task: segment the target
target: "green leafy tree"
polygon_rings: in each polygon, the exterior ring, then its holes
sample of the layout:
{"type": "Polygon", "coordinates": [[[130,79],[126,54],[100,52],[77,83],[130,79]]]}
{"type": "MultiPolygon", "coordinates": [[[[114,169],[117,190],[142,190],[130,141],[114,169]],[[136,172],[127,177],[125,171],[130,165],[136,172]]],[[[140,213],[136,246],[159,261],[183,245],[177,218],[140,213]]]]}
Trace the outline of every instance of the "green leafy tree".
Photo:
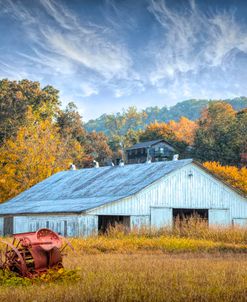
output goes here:
{"type": "Polygon", "coordinates": [[[239,122],[237,116],[237,112],[233,109],[231,105],[221,101],[209,103],[208,108],[203,111],[201,117],[198,122],[198,129],[196,130],[194,147],[195,149],[195,157],[200,160],[205,161],[215,161],[219,162],[223,164],[238,164],[240,161],[240,149],[241,141],[239,133],[239,122]]]}
{"type": "Polygon", "coordinates": [[[114,153],[114,158],[119,158],[123,157],[123,149],[139,141],[139,137],[140,131],[138,131],[138,127],[141,127],[143,120],[147,115],[143,112],[138,112],[136,107],[130,107],[126,110],[123,110],[122,113],[107,115],[105,121],[106,126],[109,130],[109,134],[110,138],[109,140],[109,144],[114,153]]]}
{"type": "Polygon", "coordinates": [[[237,125],[235,130],[236,136],[235,140],[236,138],[237,140],[239,145],[240,153],[247,153],[247,108],[242,110],[237,113],[237,125]]]}

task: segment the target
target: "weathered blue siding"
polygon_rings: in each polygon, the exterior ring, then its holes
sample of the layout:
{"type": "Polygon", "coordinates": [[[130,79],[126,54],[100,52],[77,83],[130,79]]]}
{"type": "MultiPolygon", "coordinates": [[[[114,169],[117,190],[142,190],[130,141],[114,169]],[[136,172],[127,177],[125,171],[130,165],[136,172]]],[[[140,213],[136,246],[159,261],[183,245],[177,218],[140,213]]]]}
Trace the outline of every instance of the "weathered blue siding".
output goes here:
{"type": "Polygon", "coordinates": [[[150,225],[150,215],[131,215],[130,218],[131,218],[130,225],[132,229],[138,228],[145,227],[150,225]]]}
{"type": "Polygon", "coordinates": [[[233,220],[233,224],[234,226],[245,227],[247,228],[247,218],[234,218],[233,220]]]}
{"type": "Polygon", "coordinates": [[[2,217],[0,217],[0,236],[3,236],[3,226],[4,218],[2,217]]]}
{"type": "Polygon", "coordinates": [[[88,236],[92,235],[96,233],[97,235],[98,223],[98,217],[93,215],[37,215],[33,216],[18,216],[14,217],[14,233],[18,233],[31,231],[35,231],[40,228],[50,228],[55,231],[63,235],[71,237],[72,236],[88,236]]]}
{"type": "Polygon", "coordinates": [[[172,222],[172,208],[164,207],[160,206],[156,206],[156,207],[153,206],[149,209],[151,209],[151,227],[156,228],[161,228],[167,226],[171,226],[172,222]]]}
{"type": "Polygon", "coordinates": [[[209,209],[209,225],[219,225],[226,226],[230,224],[231,224],[230,210],[229,208],[227,209],[222,208],[220,209],[209,209]]]}

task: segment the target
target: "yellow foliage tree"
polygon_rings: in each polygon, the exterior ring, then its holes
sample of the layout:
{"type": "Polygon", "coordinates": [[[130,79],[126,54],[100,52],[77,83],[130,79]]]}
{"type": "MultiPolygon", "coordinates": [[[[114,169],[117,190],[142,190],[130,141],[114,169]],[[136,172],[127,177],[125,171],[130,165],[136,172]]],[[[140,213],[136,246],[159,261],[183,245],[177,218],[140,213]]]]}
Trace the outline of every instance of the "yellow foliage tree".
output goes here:
{"type": "Polygon", "coordinates": [[[175,139],[175,137],[174,133],[167,123],[163,122],[159,122],[155,121],[156,122],[151,123],[147,126],[145,130],[141,136],[141,140],[143,141],[148,140],[160,139],[173,140],[175,139]]]}
{"type": "Polygon", "coordinates": [[[16,135],[6,140],[0,148],[0,202],[4,201],[14,196],[44,179],[61,170],[67,169],[70,162],[77,157],[83,155],[83,151],[79,143],[75,141],[66,142],[62,141],[57,128],[52,122],[51,120],[37,120],[37,117],[28,109],[28,121],[26,125],[19,128],[16,135]]]}
{"type": "Polygon", "coordinates": [[[178,122],[176,122],[173,120],[172,120],[168,123],[168,127],[173,131],[177,140],[178,141],[187,143],[188,145],[192,145],[194,141],[195,132],[197,128],[198,127],[196,122],[188,119],[189,118],[183,117],[182,116],[178,122]]]}
{"type": "Polygon", "coordinates": [[[236,188],[240,190],[245,194],[247,195],[247,168],[245,167],[240,168],[240,169],[235,166],[221,166],[220,163],[216,162],[206,162],[202,165],[210,171],[214,173],[222,178],[231,185],[236,188]]]}
{"type": "Polygon", "coordinates": [[[148,125],[145,130],[141,136],[142,141],[143,140],[150,140],[160,138],[166,139],[169,140],[167,141],[184,143],[188,145],[192,145],[194,141],[195,132],[197,128],[198,127],[196,122],[190,120],[185,117],[181,117],[179,121],[177,122],[173,120],[167,123],[163,122],[159,122],[155,121],[155,122],[148,125]]]}

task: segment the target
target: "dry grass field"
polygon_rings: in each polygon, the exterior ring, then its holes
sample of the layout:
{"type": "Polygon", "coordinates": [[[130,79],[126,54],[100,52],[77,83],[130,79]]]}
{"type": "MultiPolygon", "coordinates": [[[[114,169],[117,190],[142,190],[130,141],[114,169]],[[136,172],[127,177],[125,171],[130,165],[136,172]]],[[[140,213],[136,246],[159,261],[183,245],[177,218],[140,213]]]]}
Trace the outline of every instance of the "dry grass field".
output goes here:
{"type": "Polygon", "coordinates": [[[170,230],[164,230],[157,232],[144,230],[126,235],[120,230],[111,230],[107,236],[92,237],[85,239],[70,239],[76,252],[68,251],[68,255],[64,258],[65,272],[57,273],[52,272],[37,280],[25,280],[14,277],[0,276],[0,301],[115,301],[247,301],[247,233],[245,229],[209,229],[204,226],[189,224],[182,228],[170,230]]]}
{"type": "Polygon", "coordinates": [[[61,279],[57,281],[37,283],[24,285],[5,285],[0,288],[0,301],[122,301],[247,301],[247,256],[237,254],[218,254],[210,255],[201,253],[191,254],[184,253],[179,255],[159,253],[113,254],[82,255],[72,258],[67,256],[65,263],[66,269],[78,269],[77,277],[61,279]]]}

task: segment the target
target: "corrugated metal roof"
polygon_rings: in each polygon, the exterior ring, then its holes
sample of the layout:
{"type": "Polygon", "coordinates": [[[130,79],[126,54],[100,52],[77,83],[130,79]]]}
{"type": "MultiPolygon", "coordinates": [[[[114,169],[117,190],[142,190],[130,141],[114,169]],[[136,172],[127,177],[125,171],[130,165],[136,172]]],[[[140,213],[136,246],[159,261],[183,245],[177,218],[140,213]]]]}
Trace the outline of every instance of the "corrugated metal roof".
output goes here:
{"type": "Polygon", "coordinates": [[[143,148],[149,148],[147,147],[152,146],[160,142],[164,142],[166,144],[175,151],[174,147],[169,143],[163,139],[157,139],[159,140],[155,140],[143,142],[138,143],[130,147],[125,149],[126,150],[133,150],[143,148]]]}
{"type": "Polygon", "coordinates": [[[7,202],[0,205],[0,215],[6,214],[47,213],[82,212],[102,205],[110,202],[115,201],[134,194],[167,174],[184,166],[192,162],[192,158],[183,160],[145,164],[137,164],[127,165],[123,167],[116,166],[112,167],[91,168],[72,171],[66,171],[60,172],[50,177],[27,190],[7,202]]]}

